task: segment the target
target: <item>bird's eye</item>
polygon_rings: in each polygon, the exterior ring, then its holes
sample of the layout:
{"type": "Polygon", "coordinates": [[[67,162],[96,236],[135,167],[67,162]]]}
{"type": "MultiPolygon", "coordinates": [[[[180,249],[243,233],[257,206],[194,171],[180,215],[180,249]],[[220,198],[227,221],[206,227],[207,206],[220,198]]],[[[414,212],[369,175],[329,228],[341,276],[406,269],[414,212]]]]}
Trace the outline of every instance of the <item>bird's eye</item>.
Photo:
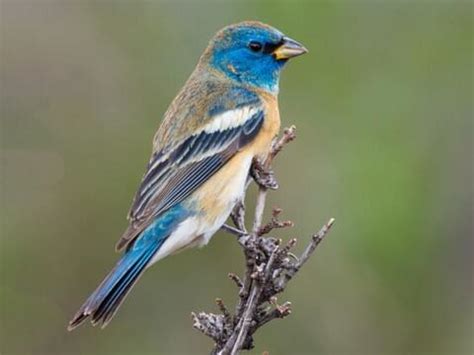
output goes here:
{"type": "Polygon", "coordinates": [[[262,50],[263,46],[260,42],[253,41],[249,43],[248,47],[249,47],[251,51],[256,52],[260,52],[262,50]]]}

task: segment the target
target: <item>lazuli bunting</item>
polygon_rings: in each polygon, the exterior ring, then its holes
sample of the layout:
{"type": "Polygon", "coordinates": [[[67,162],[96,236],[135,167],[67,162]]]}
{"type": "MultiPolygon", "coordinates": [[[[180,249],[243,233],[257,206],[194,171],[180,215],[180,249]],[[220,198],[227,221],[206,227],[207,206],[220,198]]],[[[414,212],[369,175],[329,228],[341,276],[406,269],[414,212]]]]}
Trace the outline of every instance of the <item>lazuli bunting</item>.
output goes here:
{"type": "Polygon", "coordinates": [[[194,71],[165,114],[163,121],[154,138],[152,155],[129,213],[129,225],[117,244],[117,250],[125,250],[121,259],[81,307],[70,322],[68,329],[72,330],[90,316],[92,324],[107,325],[131,289],[145,269],[166,256],[192,246],[202,246],[208,243],[213,234],[223,225],[236,203],[243,197],[252,162],[255,158],[264,159],[271,147],[272,141],[279,131],[280,121],[277,98],[280,73],[288,59],[308,52],[303,46],[270,26],[257,22],[243,22],[223,28],[215,35],[202,55],[194,71]]]}

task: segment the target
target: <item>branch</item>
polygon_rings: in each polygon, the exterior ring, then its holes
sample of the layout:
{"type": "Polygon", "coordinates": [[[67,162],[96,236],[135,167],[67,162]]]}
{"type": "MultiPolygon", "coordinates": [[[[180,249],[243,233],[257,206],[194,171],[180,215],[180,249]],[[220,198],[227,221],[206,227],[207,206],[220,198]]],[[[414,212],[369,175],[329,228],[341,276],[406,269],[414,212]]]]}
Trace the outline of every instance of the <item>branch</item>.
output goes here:
{"type": "Polygon", "coordinates": [[[239,291],[239,298],[233,315],[220,299],[215,299],[221,314],[205,313],[192,313],[193,327],[212,339],[215,343],[211,354],[228,355],[238,354],[242,350],[248,350],[254,347],[254,341],[253,336],[258,329],[275,319],[282,319],[291,314],[291,302],[277,303],[276,295],[284,291],[288,283],[300,270],[313,254],[317,247],[327,234],[334,222],[333,217],[315,234],[300,256],[296,257],[291,251],[296,243],[296,238],[291,239],[283,246],[281,240],[267,235],[275,229],[292,227],[293,223],[289,221],[280,221],[279,217],[282,212],[281,208],[273,208],[271,220],[263,225],[263,217],[268,189],[276,189],[278,185],[270,168],[275,157],[281,152],[285,145],[295,139],[295,127],[293,126],[284,130],[282,137],[274,142],[270,153],[264,162],[255,161],[252,167],[251,175],[259,186],[252,229],[250,233],[245,228],[245,207],[242,201],[238,203],[231,214],[231,218],[235,226],[223,225],[223,229],[231,234],[236,235],[244,253],[246,270],[242,281],[236,274],[229,273],[229,278],[234,281],[239,291]]]}

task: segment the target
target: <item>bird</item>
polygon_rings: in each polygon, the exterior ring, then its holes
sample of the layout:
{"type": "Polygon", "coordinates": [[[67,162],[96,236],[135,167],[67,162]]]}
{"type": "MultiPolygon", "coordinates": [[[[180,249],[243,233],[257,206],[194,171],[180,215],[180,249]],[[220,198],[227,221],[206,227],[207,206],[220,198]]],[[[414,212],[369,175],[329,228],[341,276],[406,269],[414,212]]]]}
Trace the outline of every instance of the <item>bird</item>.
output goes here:
{"type": "Polygon", "coordinates": [[[236,204],[244,196],[253,161],[265,159],[280,128],[278,98],[280,74],[288,60],[308,52],[304,46],[271,26],[257,21],[245,21],[225,27],[216,33],[199,59],[196,67],[165,113],[162,122],[153,139],[152,153],[128,215],[129,224],[116,245],[116,250],[124,252],[116,265],[79,309],[68,324],[68,330],[73,330],[89,317],[92,324],[104,327],[110,322],[125,298],[147,268],[167,256],[191,247],[206,245],[214,234],[222,227],[236,204]]]}

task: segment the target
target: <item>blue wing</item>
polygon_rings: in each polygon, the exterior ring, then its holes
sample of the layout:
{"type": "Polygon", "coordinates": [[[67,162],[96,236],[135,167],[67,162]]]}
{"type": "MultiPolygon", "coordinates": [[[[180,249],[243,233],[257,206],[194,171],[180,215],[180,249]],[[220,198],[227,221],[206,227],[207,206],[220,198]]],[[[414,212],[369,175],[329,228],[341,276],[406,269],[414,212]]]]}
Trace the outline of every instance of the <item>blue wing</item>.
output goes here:
{"type": "Polygon", "coordinates": [[[134,200],[129,215],[131,222],[129,227],[122,236],[117,245],[118,251],[128,244],[158,216],[185,199],[213,175],[241,149],[255,138],[263,124],[264,118],[264,107],[252,97],[246,105],[243,101],[230,110],[217,106],[211,107],[209,120],[199,131],[172,147],[166,147],[153,154],[134,200]]]}

